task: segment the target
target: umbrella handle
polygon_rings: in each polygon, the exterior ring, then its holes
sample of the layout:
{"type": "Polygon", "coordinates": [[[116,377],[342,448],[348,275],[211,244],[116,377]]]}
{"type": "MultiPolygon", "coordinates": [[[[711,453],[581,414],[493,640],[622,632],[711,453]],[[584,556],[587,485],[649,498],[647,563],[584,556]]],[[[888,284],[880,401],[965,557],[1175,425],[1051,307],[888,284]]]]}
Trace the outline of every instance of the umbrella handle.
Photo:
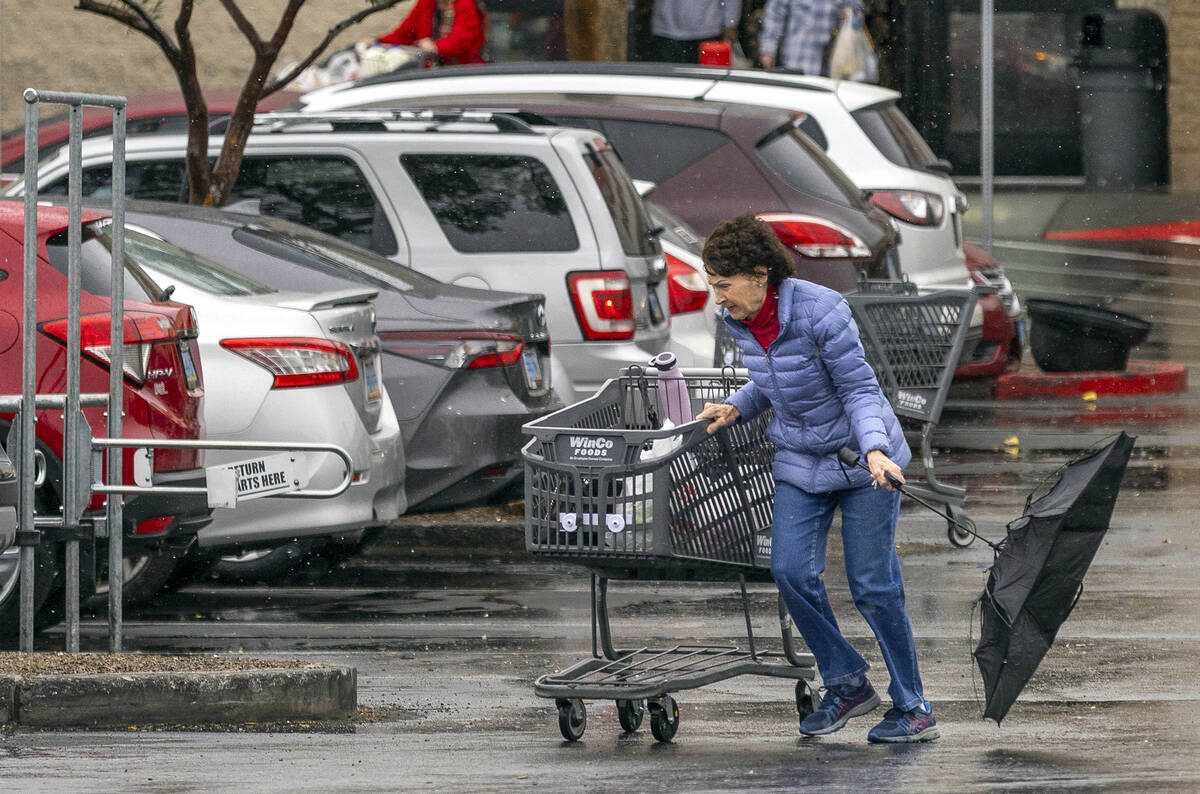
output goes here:
{"type": "MultiPolygon", "coordinates": [[[[905,488],[904,484],[892,472],[885,472],[885,477],[890,485],[896,490],[953,524],[965,532],[984,542],[995,551],[998,546],[977,533],[974,529],[961,521],[948,512],[943,512],[925,500],[917,496],[905,488]]],[[[861,468],[869,473],[870,469],[868,465],[862,461],[861,455],[847,447],[842,447],[837,454],[839,461],[844,465],[861,468]]]]}

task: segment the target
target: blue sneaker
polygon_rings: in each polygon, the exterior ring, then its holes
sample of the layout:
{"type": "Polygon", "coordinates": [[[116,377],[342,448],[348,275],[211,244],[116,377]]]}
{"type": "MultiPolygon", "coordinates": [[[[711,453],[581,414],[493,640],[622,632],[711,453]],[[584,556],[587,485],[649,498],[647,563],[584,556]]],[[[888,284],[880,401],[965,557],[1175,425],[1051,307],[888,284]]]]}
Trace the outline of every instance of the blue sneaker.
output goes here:
{"type": "Polygon", "coordinates": [[[868,732],[868,741],[872,743],[899,743],[922,742],[936,740],[941,735],[931,710],[928,714],[919,709],[904,711],[894,707],[886,712],[883,720],[868,732]]]}
{"type": "Polygon", "coordinates": [[[829,734],[840,730],[851,718],[869,713],[879,706],[880,698],[868,681],[864,680],[863,686],[856,688],[835,685],[828,687],[819,707],[801,721],[799,730],[802,734],[811,736],[829,734]]]}

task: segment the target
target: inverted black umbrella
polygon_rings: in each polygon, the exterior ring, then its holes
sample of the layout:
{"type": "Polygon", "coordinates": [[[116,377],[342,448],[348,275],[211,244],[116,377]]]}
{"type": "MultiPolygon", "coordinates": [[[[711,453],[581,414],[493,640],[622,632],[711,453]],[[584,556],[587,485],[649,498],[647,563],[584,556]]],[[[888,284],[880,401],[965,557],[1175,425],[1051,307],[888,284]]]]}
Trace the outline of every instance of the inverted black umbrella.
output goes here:
{"type": "Polygon", "coordinates": [[[1102,448],[1079,458],[1065,466],[1057,482],[1039,499],[1027,498],[1023,515],[1009,524],[1007,535],[1001,542],[979,602],[981,614],[981,640],[973,653],[985,685],[985,718],[993,719],[999,724],[1036,669],[1081,595],[1083,578],[1105,534],[1135,438],[1123,432],[1102,448]]]}
{"type": "MultiPolygon", "coordinates": [[[[996,545],[964,526],[964,530],[987,542],[996,555],[984,590],[978,601],[981,612],[981,640],[973,653],[985,684],[985,717],[1000,722],[1034,672],[1081,595],[1083,578],[1106,532],[1135,438],[1121,432],[1113,441],[1066,464],[1056,482],[1044,494],[1034,499],[1040,488],[1028,495],[1023,515],[1009,524],[1006,537],[996,545]]],[[[891,485],[948,520],[955,519],[907,491],[897,478],[887,475],[891,485]]],[[[855,452],[845,448],[838,453],[842,463],[870,470],[855,452]]]]}

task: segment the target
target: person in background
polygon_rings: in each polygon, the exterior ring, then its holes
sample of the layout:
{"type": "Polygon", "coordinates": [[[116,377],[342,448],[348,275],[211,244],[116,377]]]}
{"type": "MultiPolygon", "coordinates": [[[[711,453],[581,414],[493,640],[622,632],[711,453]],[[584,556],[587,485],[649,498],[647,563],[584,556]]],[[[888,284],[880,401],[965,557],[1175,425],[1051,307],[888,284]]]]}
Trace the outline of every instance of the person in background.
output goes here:
{"type": "Polygon", "coordinates": [[[772,531],[771,572],[791,616],[817,661],[825,692],[819,707],[799,724],[802,735],[824,735],[840,730],[850,719],[876,710],[881,700],[866,677],[869,665],[842,635],[823,584],[828,538],[835,510],[841,510],[841,530],[847,578],[853,601],[874,633],[891,678],[888,692],[894,705],[866,736],[871,743],[931,741],[940,735],[930,704],[925,700],[895,542],[900,494],[889,484],[888,475],[903,483],[902,467],[912,458],[902,430],[868,363],[847,302],[838,292],[790,276],[788,255],[772,230],[750,213],[722,222],[707,239],[702,254],[705,272],[731,334],[741,350],[751,380],[723,403],[708,403],[696,419],[712,419],[707,432],[754,417],[771,407],[775,414],[766,432],[775,447],[773,469],[776,487],[772,531]],[[871,472],[842,466],[837,452],[844,446],[863,454],[871,472]]]}
{"type": "Polygon", "coordinates": [[[763,12],[762,28],[759,39],[760,64],[769,71],[777,66],[808,75],[825,75],[823,60],[825,50],[838,23],[842,8],[848,6],[863,11],[862,0],[767,0],[763,12]]]}
{"type": "Polygon", "coordinates": [[[741,14],[741,0],[654,0],[651,28],[650,50],[652,59],[659,62],[698,63],[700,46],[703,42],[719,39],[732,43],[736,41],[741,14]]]}
{"type": "Polygon", "coordinates": [[[436,54],[440,62],[447,65],[483,63],[482,50],[486,41],[487,16],[478,0],[418,0],[411,11],[396,28],[375,40],[367,40],[366,44],[413,45],[427,52],[436,54]]]}

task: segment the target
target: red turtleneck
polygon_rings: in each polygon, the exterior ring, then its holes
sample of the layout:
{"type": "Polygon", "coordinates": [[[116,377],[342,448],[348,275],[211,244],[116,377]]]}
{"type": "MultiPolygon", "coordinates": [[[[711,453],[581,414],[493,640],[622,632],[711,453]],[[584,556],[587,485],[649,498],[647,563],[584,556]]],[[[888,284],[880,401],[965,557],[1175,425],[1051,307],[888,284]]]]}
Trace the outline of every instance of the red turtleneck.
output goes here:
{"type": "Polygon", "coordinates": [[[762,306],[756,314],[746,322],[746,326],[765,351],[779,334],[780,328],[778,316],[778,289],[775,285],[767,288],[766,298],[762,306]]]}

